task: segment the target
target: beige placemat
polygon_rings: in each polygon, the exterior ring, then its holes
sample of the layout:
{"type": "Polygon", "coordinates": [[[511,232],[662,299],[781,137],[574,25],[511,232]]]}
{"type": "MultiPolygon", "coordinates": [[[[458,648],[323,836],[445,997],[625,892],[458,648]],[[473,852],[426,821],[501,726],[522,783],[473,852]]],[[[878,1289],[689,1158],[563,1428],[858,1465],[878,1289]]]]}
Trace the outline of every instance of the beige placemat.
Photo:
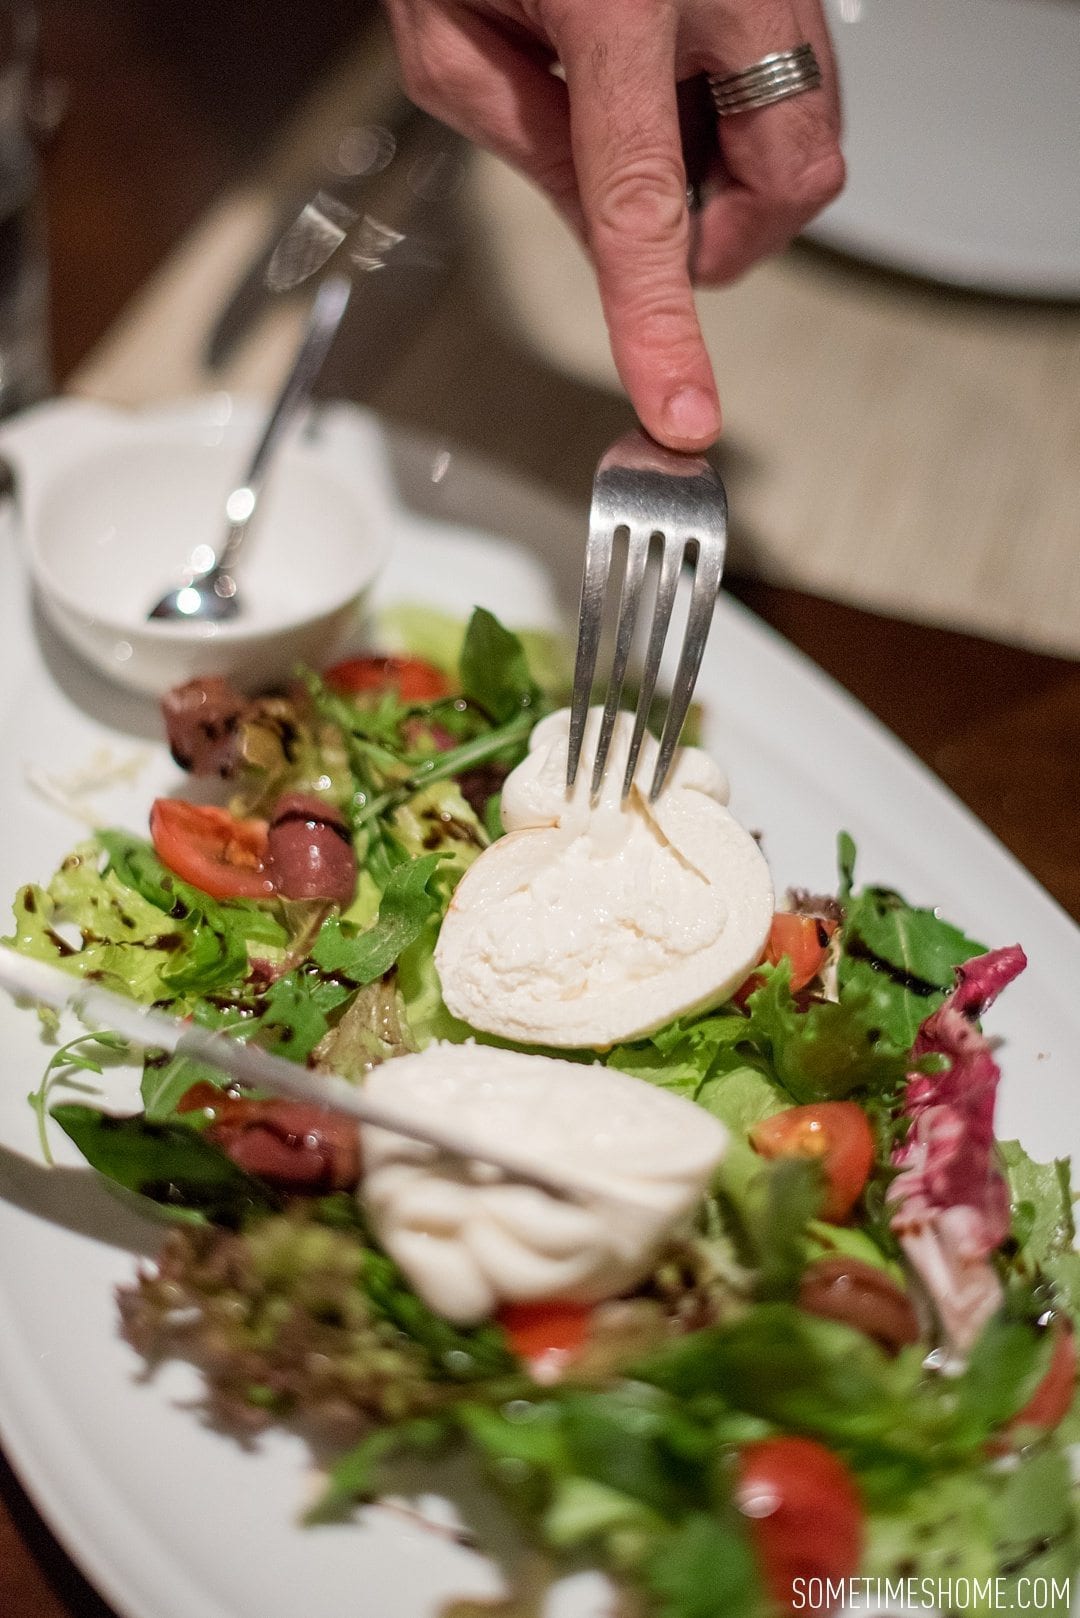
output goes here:
{"type": "MultiPolygon", "coordinates": [[[[732,564],[768,579],[880,611],[1080,656],[1080,310],[986,299],[920,285],[798,248],[699,304],[725,402],[727,425],[722,457],[733,517],[732,564]]],[[[591,466],[625,415],[588,266],[549,209],[529,187],[492,159],[479,158],[464,206],[468,247],[457,275],[383,376],[357,386],[354,395],[401,420],[488,456],[580,503],[584,519],[591,466]]],[[[265,394],[282,373],[302,315],[297,299],[270,305],[226,370],[210,376],[201,360],[207,332],[242,267],[264,238],[278,197],[313,168],[333,132],[364,117],[393,72],[385,37],[376,32],[344,62],[292,124],[252,185],[222,198],[137,298],[71,383],[73,392],[134,405],[221,387],[265,394]]],[[[363,370],[360,346],[335,358],[334,384],[347,392],[363,370]]]]}

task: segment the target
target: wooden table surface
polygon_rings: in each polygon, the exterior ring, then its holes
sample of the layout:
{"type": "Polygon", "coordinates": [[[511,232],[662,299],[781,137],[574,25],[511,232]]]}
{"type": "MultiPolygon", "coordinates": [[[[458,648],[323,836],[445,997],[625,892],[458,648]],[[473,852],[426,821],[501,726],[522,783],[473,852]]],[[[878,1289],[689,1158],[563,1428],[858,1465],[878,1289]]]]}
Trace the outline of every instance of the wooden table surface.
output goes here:
{"type": "MultiPolygon", "coordinates": [[[[43,157],[50,235],[54,355],[60,384],[113,322],[129,297],[221,189],[255,158],[282,116],[351,37],[357,19],[353,0],[326,0],[318,7],[288,7],[280,0],[196,9],[179,0],[42,0],[45,67],[66,86],[69,110],[43,157]]],[[[1080,921],[1080,665],[864,612],[739,578],[733,592],[833,675],[921,757],[1017,856],[1060,903],[1080,921]]],[[[5,1618],[110,1618],[110,1611],[67,1558],[7,1468],[0,1461],[0,1613],[5,1618]]]]}

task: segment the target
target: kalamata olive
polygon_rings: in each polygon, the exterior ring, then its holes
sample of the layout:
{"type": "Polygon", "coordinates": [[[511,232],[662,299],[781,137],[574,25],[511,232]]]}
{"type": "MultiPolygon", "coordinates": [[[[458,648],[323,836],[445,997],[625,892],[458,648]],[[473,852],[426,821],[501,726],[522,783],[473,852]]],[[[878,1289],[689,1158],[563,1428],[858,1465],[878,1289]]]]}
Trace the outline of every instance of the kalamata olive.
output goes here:
{"type": "Polygon", "coordinates": [[[225,1092],[203,1081],[191,1087],[179,1103],[179,1112],[204,1111],[210,1118],[205,1135],[239,1167],[281,1189],[315,1194],[355,1188],[360,1176],[359,1130],[353,1120],[306,1102],[283,1099],[258,1099],[225,1092]]]}
{"type": "Polygon", "coordinates": [[[296,899],[324,899],[346,907],[354,896],[357,874],[356,860],[348,827],[339,810],[313,795],[293,793],[282,796],[276,804],[269,828],[268,843],[268,863],[275,886],[284,897],[296,899]]]}
{"type": "Polygon", "coordinates": [[[875,1341],[890,1355],[918,1339],[919,1329],[915,1311],[908,1295],[886,1272],[862,1261],[836,1254],[811,1263],[804,1272],[797,1297],[798,1306],[809,1313],[854,1327],[875,1341]]]}
{"type": "Polygon", "coordinates": [[[237,736],[240,722],[250,703],[223,678],[209,675],[192,680],[169,691],[162,700],[162,711],[171,753],[179,766],[197,776],[213,775],[226,778],[233,773],[238,763],[237,736]]]}

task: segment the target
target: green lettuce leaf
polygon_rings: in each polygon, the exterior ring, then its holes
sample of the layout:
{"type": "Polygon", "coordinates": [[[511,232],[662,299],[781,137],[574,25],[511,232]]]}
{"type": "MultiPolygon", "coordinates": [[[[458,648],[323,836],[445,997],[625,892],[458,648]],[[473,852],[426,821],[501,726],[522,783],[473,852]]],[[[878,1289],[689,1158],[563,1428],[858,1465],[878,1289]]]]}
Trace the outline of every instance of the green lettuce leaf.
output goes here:
{"type": "Polygon", "coordinates": [[[606,1056],[606,1065],[666,1088],[673,1089],[691,1099],[702,1099],[702,1090],[711,1074],[718,1069],[743,1065],[745,1058],[739,1048],[747,1043],[749,1029],[745,1016],[721,1011],[705,1016],[676,1020],[645,1040],[614,1047],[606,1056]]]}
{"type": "MultiPolygon", "coordinates": [[[[1044,1610],[1065,1614],[1069,1609],[1067,1586],[1078,1565],[1076,1513],[1066,1460],[1060,1446],[1049,1442],[1023,1451],[1007,1469],[988,1462],[961,1472],[948,1472],[909,1494],[897,1508],[872,1512],[867,1519],[867,1538],[862,1571],[869,1578],[896,1581],[911,1577],[913,1568],[921,1578],[952,1582],[955,1610],[973,1615],[1019,1606],[1019,1579],[1046,1578],[1044,1610]]],[[[1032,1587],[1027,1583],[1023,1592],[1030,1603],[1032,1587]]]]}
{"type": "Polygon", "coordinates": [[[162,864],[150,844],[121,831],[103,830],[97,836],[108,857],[108,871],[164,915],[179,921],[184,942],[164,976],[175,992],[204,993],[246,977],[249,959],[249,943],[263,951],[283,953],[290,939],[274,908],[243,899],[218,901],[179,878],[162,864]]]}
{"type": "Polygon", "coordinates": [[[1076,1325],[1080,1328],[1080,1254],[1075,1249],[1076,1232],[1069,1158],[1040,1163],[1031,1158],[1017,1141],[998,1142],[998,1150],[1006,1175],[1010,1193],[1012,1237],[1017,1246],[1014,1262],[1019,1271],[1033,1281],[1042,1275],[1053,1283],[1055,1300],[1071,1314],[1076,1325]]]}
{"type": "Polygon", "coordinates": [[[24,887],[15,903],[16,928],[8,942],[21,951],[80,975],[91,975],[106,987],[145,1003],[158,1002],[188,1010],[198,997],[242,985],[249,970],[249,951],[267,960],[283,957],[292,938],[278,905],[262,906],[246,900],[217,901],[168,872],[147,842],[124,832],[106,830],[68,855],[47,888],[24,887]]]}
{"type": "Polygon", "coordinates": [[[434,852],[442,855],[441,880],[447,896],[465,871],[488,845],[489,837],[454,780],[435,781],[415,791],[393,814],[394,837],[406,856],[414,859],[434,852]]]}
{"type": "Polygon", "coordinates": [[[905,1076],[908,1045],[897,1044],[880,1020],[876,1003],[857,986],[844,990],[839,1001],[814,1002],[802,1008],[790,991],[790,964],[784,960],[775,969],[761,968],[762,984],[748,999],[749,1036],[766,1057],[777,1079],[797,1103],[839,1099],[859,1093],[872,1097],[887,1097],[899,1089],[905,1076]]]}

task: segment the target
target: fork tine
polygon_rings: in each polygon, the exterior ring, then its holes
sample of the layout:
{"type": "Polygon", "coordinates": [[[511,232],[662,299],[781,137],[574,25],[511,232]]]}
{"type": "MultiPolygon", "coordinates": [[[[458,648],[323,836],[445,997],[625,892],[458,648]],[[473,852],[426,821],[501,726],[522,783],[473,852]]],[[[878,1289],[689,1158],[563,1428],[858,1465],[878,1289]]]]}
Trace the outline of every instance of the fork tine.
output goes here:
{"type": "Polygon", "coordinates": [[[699,542],[686,633],[661,738],[657,762],[648,799],[655,802],[663,788],[691,700],[713,616],[723,565],[723,549],[699,542]]]}
{"type": "Polygon", "coordinates": [[[664,535],[663,540],[663,559],[655,598],[653,618],[642,676],[634,725],[621,794],[623,802],[628,797],[633,781],[652,703],[680,575],[685,546],[664,535]]]}
{"type": "Polygon", "coordinates": [[[587,544],[580,603],[578,637],[574,672],[567,766],[567,790],[572,789],[576,778],[584,735],[598,650],[607,582],[610,570],[613,534],[610,524],[590,529],[587,544]]]}
{"type": "Polygon", "coordinates": [[[599,791],[604,772],[625,676],[642,593],[642,585],[651,537],[649,530],[636,530],[629,533],[627,555],[619,602],[616,639],[611,672],[594,763],[590,792],[594,798],[599,791]]]}

